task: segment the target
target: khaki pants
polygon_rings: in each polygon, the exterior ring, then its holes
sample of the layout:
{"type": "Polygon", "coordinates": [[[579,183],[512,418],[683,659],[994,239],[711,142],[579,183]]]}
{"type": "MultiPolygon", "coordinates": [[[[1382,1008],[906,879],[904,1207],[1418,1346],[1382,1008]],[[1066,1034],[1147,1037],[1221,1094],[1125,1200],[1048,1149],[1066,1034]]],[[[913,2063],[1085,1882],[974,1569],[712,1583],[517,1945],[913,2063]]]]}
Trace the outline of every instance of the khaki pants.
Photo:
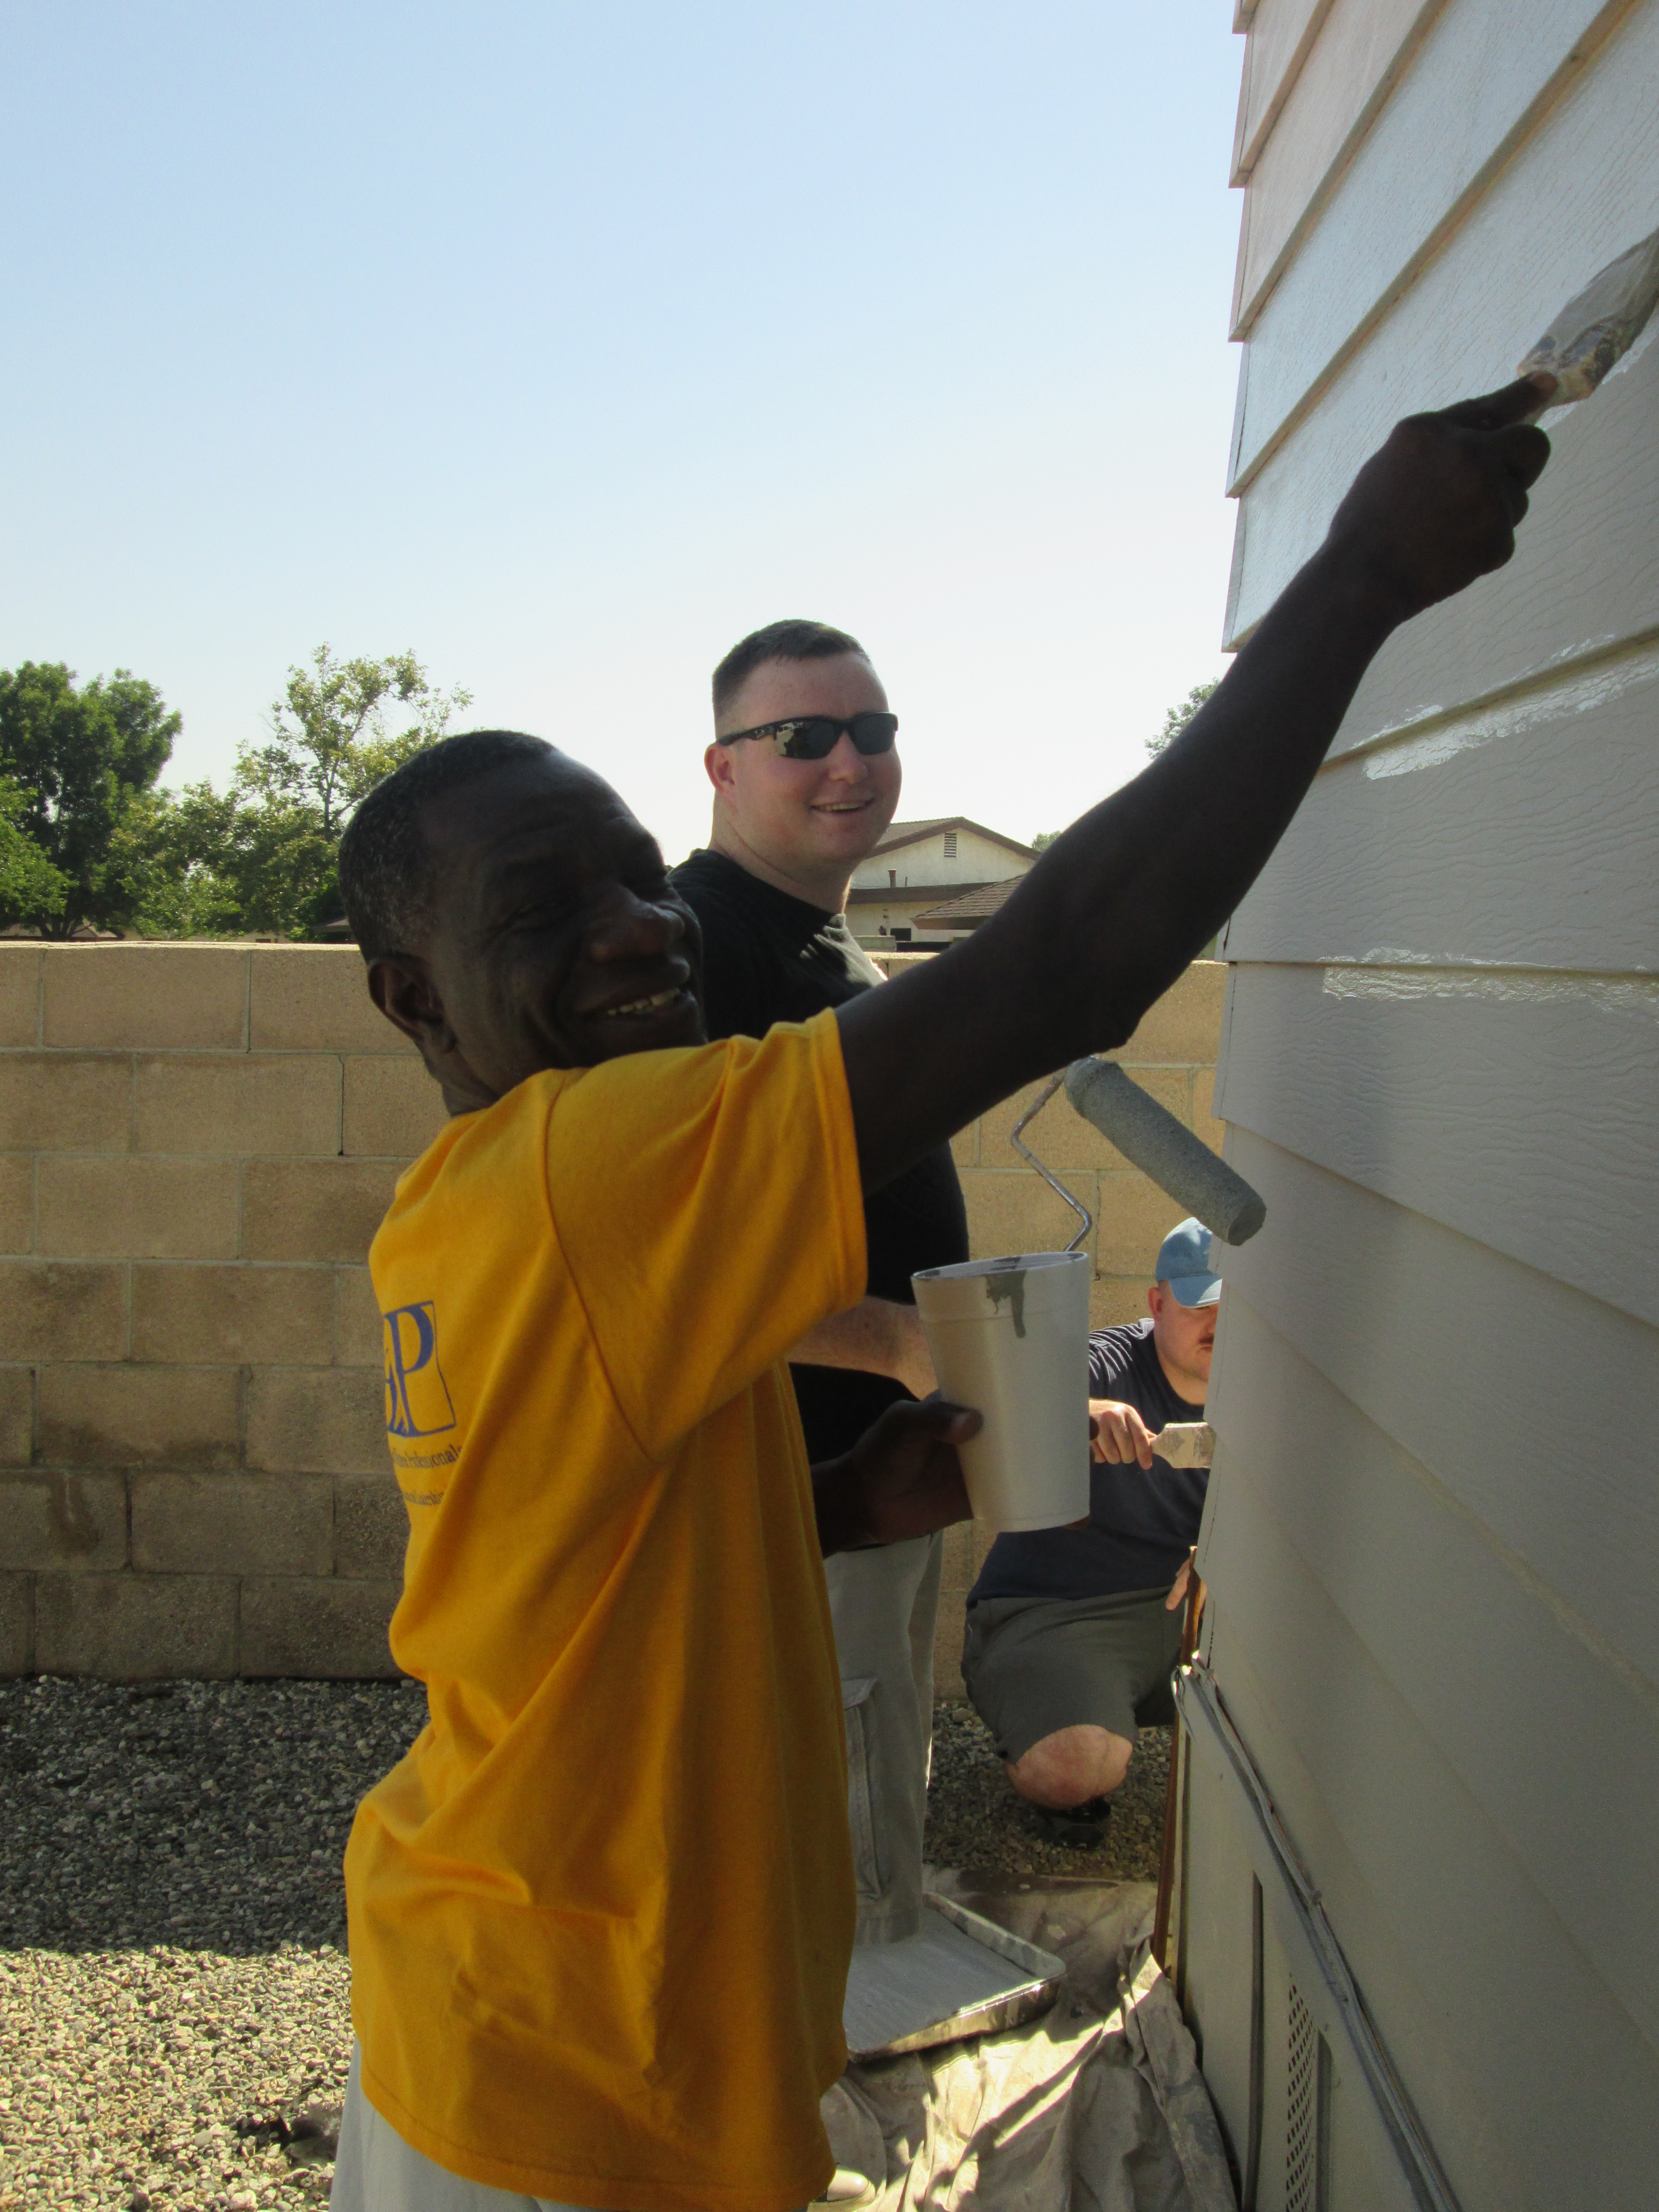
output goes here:
{"type": "Polygon", "coordinates": [[[934,1637],[942,1565],[943,1535],[936,1534],[896,1544],[833,1554],[825,1563],[842,1691],[849,1770],[849,1816],[859,1899],[856,1942],[861,1945],[896,1942],[915,1933],[920,1924],[923,1832],[931,1753],[934,1637]]]}

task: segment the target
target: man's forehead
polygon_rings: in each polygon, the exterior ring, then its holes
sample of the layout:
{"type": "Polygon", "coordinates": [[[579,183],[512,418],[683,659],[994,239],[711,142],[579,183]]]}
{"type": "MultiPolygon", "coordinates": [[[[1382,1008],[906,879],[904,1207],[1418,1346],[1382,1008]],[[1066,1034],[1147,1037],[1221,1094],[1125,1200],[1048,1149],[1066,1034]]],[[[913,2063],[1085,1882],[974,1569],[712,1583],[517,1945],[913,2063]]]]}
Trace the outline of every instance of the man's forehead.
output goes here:
{"type": "Polygon", "coordinates": [[[557,846],[587,838],[605,828],[637,829],[635,818],[617,793],[595,772],[557,752],[515,760],[429,802],[422,811],[422,830],[430,851],[448,863],[493,873],[557,846]]]}

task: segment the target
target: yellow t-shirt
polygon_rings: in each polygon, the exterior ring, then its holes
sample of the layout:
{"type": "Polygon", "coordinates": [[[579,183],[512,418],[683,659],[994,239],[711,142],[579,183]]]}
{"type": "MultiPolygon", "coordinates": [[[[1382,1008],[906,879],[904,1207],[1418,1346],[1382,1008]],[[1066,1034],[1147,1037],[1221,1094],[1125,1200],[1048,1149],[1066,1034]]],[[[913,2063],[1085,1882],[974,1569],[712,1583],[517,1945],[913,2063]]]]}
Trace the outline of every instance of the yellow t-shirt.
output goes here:
{"type": "Polygon", "coordinates": [[[369,1256],[386,1336],[389,1444],[412,1524],[392,1650],[428,1687],[430,1725],[359,1810],[346,1856],[355,2016],[368,2097],[404,2139],[446,2168],[501,2189],[624,2212],[777,2212],[817,2196],[833,2172],[817,2100],[845,2064],[840,2014],[854,1917],[839,1686],[802,1434],[783,1354],[814,1321],[863,1295],[864,1228],[854,1132],[834,1017],[752,1040],[621,1058],[586,1072],[539,1073],[485,1110],[453,1120],[404,1177],[369,1256]]]}

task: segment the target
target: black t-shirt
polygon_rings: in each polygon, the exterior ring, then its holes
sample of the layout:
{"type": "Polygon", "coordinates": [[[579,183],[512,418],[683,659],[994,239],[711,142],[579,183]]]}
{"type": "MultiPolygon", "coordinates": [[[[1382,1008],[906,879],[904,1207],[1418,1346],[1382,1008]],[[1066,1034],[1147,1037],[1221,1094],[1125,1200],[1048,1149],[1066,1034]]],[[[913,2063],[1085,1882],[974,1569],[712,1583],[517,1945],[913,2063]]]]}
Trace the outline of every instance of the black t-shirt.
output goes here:
{"type": "MultiPolygon", "coordinates": [[[[968,1600],[1012,1598],[1073,1599],[1170,1587],[1196,1541],[1208,1480],[1208,1469],[1176,1469],[1155,1455],[1151,1468],[1091,1463],[1091,1515],[1087,1526],[999,1534],[968,1600]]],[[[1200,1421],[1204,1410],[1176,1395],[1157,1358],[1151,1320],[1096,1332],[1090,1341],[1091,1397],[1133,1405],[1154,1435],[1168,1423],[1200,1421]]]]}
{"type": "MultiPolygon", "coordinates": [[[[838,914],[829,913],[764,884],[724,854],[700,849],[672,872],[673,884],[697,916],[704,936],[704,1006],[711,1040],[736,1035],[760,1037],[775,1022],[799,1022],[849,1000],[884,980],[838,914]]],[[[963,1261],[969,1255],[963,1200],[948,1146],[944,1146],[866,1200],[868,1294],[898,1302],[913,1303],[910,1274],[920,1269],[963,1261]]],[[[792,1369],[810,1459],[816,1463],[846,1451],[890,1404],[911,1395],[896,1381],[857,1370],[802,1365],[792,1369]]]]}

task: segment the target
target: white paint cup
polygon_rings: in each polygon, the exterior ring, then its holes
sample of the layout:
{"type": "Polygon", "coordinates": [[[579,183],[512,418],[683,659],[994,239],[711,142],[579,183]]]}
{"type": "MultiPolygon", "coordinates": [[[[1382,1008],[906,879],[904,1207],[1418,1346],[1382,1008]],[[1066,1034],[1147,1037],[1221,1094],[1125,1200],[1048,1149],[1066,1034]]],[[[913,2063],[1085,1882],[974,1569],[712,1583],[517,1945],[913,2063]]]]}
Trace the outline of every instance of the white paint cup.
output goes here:
{"type": "Polygon", "coordinates": [[[1091,1502],[1088,1428],[1090,1266],[1085,1254],[1046,1252],[1013,1255],[921,1271],[912,1277],[915,1297],[943,1395],[981,1412],[984,1425],[976,1437],[958,1449],[975,1518],[998,1530],[1030,1530],[1064,1525],[1087,1516],[1091,1502]]]}

